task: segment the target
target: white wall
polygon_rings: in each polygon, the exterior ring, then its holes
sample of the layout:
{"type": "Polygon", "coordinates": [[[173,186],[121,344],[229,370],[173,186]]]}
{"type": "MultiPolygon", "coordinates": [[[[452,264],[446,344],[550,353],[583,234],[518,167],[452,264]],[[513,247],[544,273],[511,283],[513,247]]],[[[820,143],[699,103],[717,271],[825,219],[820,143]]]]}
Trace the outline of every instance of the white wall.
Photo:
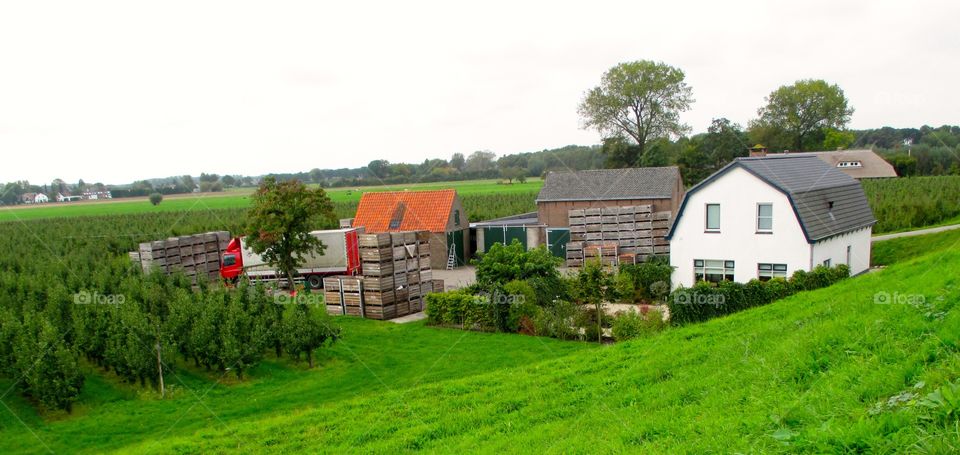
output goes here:
{"type": "Polygon", "coordinates": [[[809,270],[811,246],[807,241],[786,195],[741,168],[734,168],[689,196],[682,215],[671,240],[671,265],[675,267],[672,278],[673,287],[694,285],[693,260],[735,260],[734,279],[739,282],[745,282],[757,277],[757,263],[787,264],[787,277],[798,269],[809,270]],[[773,203],[773,234],[756,234],[756,212],[758,203],[773,203]],[[705,206],[708,202],[721,204],[720,233],[705,233],[705,206]]]}
{"type": "Polygon", "coordinates": [[[847,264],[847,245],[851,246],[851,254],[850,263],[851,275],[855,275],[866,271],[869,267],[871,252],[871,242],[872,228],[865,228],[820,241],[815,244],[813,250],[813,266],[821,265],[826,259],[830,259],[832,266],[847,264]]]}

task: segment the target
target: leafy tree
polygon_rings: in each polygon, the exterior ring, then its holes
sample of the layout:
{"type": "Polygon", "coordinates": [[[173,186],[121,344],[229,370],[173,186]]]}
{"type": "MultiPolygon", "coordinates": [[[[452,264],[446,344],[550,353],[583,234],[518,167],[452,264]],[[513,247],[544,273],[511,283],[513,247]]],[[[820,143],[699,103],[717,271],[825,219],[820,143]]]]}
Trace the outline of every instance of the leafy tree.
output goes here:
{"type": "Polygon", "coordinates": [[[856,138],[855,134],[850,131],[842,131],[830,128],[825,131],[825,137],[822,148],[825,150],[840,150],[845,149],[855,142],[856,138]]]}
{"type": "Polygon", "coordinates": [[[372,160],[367,166],[367,168],[372,176],[378,178],[382,179],[386,178],[390,176],[390,163],[386,160],[372,160]]]}
{"type": "Polygon", "coordinates": [[[559,278],[559,273],[556,268],[562,263],[561,259],[554,256],[544,247],[527,250],[517,240],[508,245],[496,243],[475,262],[477,283],[482,289],[492,291],[511,281],[542,277],[559,278]]]}
{"type": "Polygon", "coordinates": [[[751,127],[765,128],[783,132],[790,139],[795,150],[803,151],[811,136],[820,133],[826,128],[843,129],[849,121],[854,109],[848,106],[848,100],[838,85],[812,79],[798,81],[792,85],[779,87],[766,98],[766,105],[758,110],[759,117],[751,127]]]}
{"type": "Polygon", "coordinates": [[[496,156],[493,152],[487,151],[475,151],[466,159],[465,166],[465,172],[476,174],[487,172],[495,169],[494,159],[495,161],[496,156]]]}
{"type": "Polygon", "coordinates": [[[606,158],[605,164],[607,168],[620,168],[633,167],[639,164],[641,149],[639,145],[631,143],[621,136],[615,136],[604,139],[601,151],[606,158]]]}
{"type": "Polygon", "coordinates": [[[253,195],[253,205],[248,214],[247,243],[255,253],[262,255],[263,259],[286,276],[290,289],[294,287],[294,277],[298,264],[303,263],[306,256],[313,253],[323,254],[325,247],[320,240],[310,234],[311,230],[333,225],[335,217],[332,203],[322,188],[309,189],[299,180],[277,183],[274,178],[268,177],[261,184],[259,188],[253,195]]]}
{"type": "Polygon", "coordinates": [[[211,174],[201,173],[200,177],[199,178],[200,182],[206,182],[210,183],[217,182],[220,178],[221,177],[217,174],[213,173],[211,174]]]}
{"type": "Polygon", "coordinates": [[[313,183],[321,183],[323,180],[323,171],[317,168],[314,168],[309,171],[310,179],[313,183]]]}
{"type": "Polygon", "coordinates": [[[225,175],[221,177],[220,181],[223,185],[225,187],[231,187],[235,185],[236,183],[236,178],[230,175],[225,175]]]}
{"type": "Polygon", "coordinates": [[[150,203],[155,206],[159,205],[162,201],[164,196],[160,193],[156,192],[150,194],[149,199],[150,203]]]}
{"type": "Polygon", "coordinates": [[[509,183],[512,184],[513,180],[523,178],[525,177],[525,172],[522,168],[516,167],[508,167],[501,169],[501,177],[508,180],[509,183]]]}
{"type": "Polygon", "coordinates": [[[685,83],[684,71],[659,62],[643,60],[618,64],[603,74],[600,85],[588,91],[581,102],[578,111],[583,121],[584,128],[595,129],[606,137],[631,137],[639,147],[637,156],[642,159],[650,140],[684,134],[689,128],[680,122],[678,114],[689,109],[693,101],[691,88],[685,83]]]}
{"type": "Polygon", "coordinates": [[[596,313],[596,318],[598,338],[598,342],[602,342],[602,337],[603,303],[608,300],[612,300],[616,298],[613,278],[603,270],[603,268],[598,261],[587,261],[579,272],[574,280],[575,284],[573,288],[573,292],[575,297],[580,304],[586,304],[593,305],[596,313]]]}
{"type": "Polygon", "coordinates": [[[180,179],[183,186],[188,192],[192,191],[197,186],[192,176],[188,175],[183,175],[180,179]]]}
{"type": "Polygon", "coordinates": [[[227,301],[224,313],[225,318],[223,322],[221,335],[223,340],[220,355],[220,362],[233,370],[238,378],[242,380],[244,371],[257,365],[262,358],[265,347],[266,337],[262,327],[258,326],[250,300],[250,288],[244,281],[227,301]]]}
{"type": "Polygon", "coordinates": [[[748,155],[748,140],[740,125],[725,118],[713,119],[706,135],[703,138],[702,146],[710,161],[711,172],[719,169],[735,159],[735,158],[748,155]]]}
{"type": "Polygon", "coordinates": [[[465,166],[465,158],[463,153],[456,152],[452,156],[450,162],[451,167],[452,167],[458,171],[463,171],[465,166]]]}
{"type": "Polygon", "coordinates": [[[339,336],[339,328],[333,328],[328,321],[307,305],[302,303],[298,303],[290,308],[286,315],[284,323],[284,345],[288,353],[298,359],[302,353],[306,356],[309,367],[313,368],[313,351],[321,347],[328,341],[335,341],[339,336]]]}

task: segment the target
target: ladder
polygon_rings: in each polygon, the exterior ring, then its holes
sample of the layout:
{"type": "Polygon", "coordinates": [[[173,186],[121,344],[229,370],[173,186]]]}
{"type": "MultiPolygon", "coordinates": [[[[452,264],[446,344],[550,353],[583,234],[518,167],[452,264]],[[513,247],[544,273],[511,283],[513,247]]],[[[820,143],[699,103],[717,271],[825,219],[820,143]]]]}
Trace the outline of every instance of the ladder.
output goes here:
{"type": "Polygon", "coordinates": [[[448,260],[446,266],[446,270],[453,270],[456,265],[456,253],[455,244],[451,244],[449,249],[448,260]]]}

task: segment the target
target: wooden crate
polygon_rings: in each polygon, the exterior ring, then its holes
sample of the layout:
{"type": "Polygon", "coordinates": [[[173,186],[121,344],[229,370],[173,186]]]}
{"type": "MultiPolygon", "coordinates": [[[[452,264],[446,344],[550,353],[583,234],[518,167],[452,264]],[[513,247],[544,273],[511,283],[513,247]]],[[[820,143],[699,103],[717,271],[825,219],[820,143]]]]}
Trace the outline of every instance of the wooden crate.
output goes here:
{"type": "Polygon", "coordinates": [[[416,239],[421,244],[429,243],[431,239],[431,232],[425,230],[415,231],[416,239]]]}
{"type": "Polygon", "coordinates": [[[363,274],[366,276],[386,276],[394,274],[394,264],[391,260],[387,262],[364,262],[362,265],[363,274]]]}
{"type": "Polygon", "coordinates": [[[391,246],[391,237],[389,233],[378,233],[374,234],[358,234],[358,245],[362,248],[379,248],[391,246]]]}
{"type": "Polygon", "coordinates": [[[393,304],[396,300],[395,292],[393,290],[379,291],[368,291],[364,291],[363,297],[365,305],[386,305],[393,304]]]}
{"type": "Polygon", "coordinates": [[[444,292],[445,288],[444,281],[440,279],[433,279],[432,282],[433,288],[433,292],[444,292]]]}
{"type": "Polygon", "coordinates": [[[343,307],[339,305],[326,305],[326,309],[328,314],[331,315],[343,315],[343,307]]]}
{"type": "Polygon", "coordinates": [[[391,260],[393,257],[393,251],[389,248],[360,248],[360,254],[361,260],[367,262],[382,262],[391,260]]]}
{"type": "Polygon", "coordinates": [[[432,274],[432,270],[428,268],[424,269],[419,272],[420,278],[420,282],[422,283],[431,281],[433,279],[432,274]]]}
{"type": "Polygon", "coordinates": [[[397,312],[397,316],[405,316],[410,314],[410,304],[407,300],[396,303],[397,312]]]}
{"type": "Polygon", "coordinates": [[[393,276],[376,276],[364,275],[363,280],[364,289],[372,291],[388,290],[393,291],[395,281],[393,276]]]}

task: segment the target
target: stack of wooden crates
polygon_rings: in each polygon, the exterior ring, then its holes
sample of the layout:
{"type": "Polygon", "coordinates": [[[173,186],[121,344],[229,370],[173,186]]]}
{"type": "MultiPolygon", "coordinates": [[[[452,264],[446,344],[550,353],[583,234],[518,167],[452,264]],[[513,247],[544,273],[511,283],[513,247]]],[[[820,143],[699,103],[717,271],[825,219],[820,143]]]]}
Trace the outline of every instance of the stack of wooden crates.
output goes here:
{"type": "Polygon", "coordinates": [[[157,241],[140,243],[138,251],[129,253],[131,260],[140,265],[145,274],[156,269],[168,274],[179,272],[190,277],[195,285],[199,278],[215,281],[219,279],[220,261],[230,239],[230,234],[225,230],[187,236],[175,237],[157,241]]]}
{"type": "Polygon", "coordinates": [[[669,241],[665,240],[669,227],[672,212],[653,212],[650,205],[610,207],[569,210],[568,214],[570,227],[570,242],[566,245],[567,267],[581,267],[584,261],[598,259],[602,265],[614,265],[646,261],[652,255],[669,254],[669,241]]]}
{"type": "Polygon", "coordinates": [[[430,233],[426,231],[406,231],[402,232],[371,234],[360,234],[358,239],[363,276],[337,276],[324,278],[324,294],[328,313],[335,315],[352,315],[375,319],[387,320],[423,311],[423,296],[434,291],[430,261],[430,233]]]}

